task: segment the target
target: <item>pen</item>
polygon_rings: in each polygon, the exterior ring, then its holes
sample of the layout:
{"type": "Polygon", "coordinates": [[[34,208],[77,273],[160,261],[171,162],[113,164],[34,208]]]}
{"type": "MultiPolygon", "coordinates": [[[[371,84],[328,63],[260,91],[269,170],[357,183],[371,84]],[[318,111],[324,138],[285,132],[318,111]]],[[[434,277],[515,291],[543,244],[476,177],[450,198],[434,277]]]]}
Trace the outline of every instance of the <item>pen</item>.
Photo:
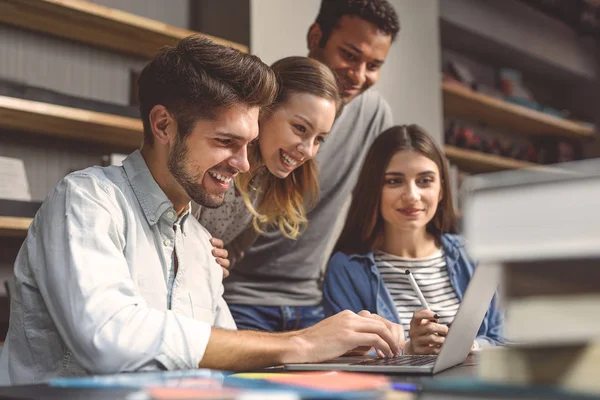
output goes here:
{"type": "Polygon", "coordinates": [[[405,273],[408,277],[409,282],[420,301],[423,308],[429,311],[431,311],[430,307],[429,306],[415,280],[413,275],[411,274],[410,270],[406,269],[405,273]]]}

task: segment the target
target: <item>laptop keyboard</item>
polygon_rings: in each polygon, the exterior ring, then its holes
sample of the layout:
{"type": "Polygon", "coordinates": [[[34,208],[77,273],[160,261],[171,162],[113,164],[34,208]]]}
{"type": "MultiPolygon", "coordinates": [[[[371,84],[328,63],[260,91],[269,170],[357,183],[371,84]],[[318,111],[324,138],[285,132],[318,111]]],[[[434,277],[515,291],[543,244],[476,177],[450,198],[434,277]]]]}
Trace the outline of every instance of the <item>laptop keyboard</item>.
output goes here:
{"type": "Polygon", "coordinates": [[[405,355],[392,358],[381,358],[371,359],[364,361],[358,362],[353,365],[366,365],[389,366],[418,366],[433,365],[437,359],[437,355],[405,355]]]}

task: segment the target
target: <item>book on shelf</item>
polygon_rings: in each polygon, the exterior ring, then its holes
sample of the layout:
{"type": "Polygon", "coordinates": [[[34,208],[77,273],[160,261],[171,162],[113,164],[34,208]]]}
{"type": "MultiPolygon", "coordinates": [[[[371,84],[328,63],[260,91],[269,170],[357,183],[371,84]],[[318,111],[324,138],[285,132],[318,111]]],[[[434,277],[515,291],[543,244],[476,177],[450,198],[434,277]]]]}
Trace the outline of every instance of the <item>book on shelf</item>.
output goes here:
{"type": "Polygon", "coordinates": [[[0,199],[23,201],[31,201],[31,194],[23,160],[18,158],[6,157],[0,157],[0,199]]]}

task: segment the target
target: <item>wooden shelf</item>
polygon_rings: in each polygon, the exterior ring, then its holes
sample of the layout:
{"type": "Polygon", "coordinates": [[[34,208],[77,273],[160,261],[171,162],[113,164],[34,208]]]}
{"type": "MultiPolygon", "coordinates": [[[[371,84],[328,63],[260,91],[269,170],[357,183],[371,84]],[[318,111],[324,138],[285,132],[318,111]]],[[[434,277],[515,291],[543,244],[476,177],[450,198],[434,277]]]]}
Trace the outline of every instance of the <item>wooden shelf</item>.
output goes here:
{"type": "Polygon", "coordinates": [[[454,116],[472,119],[491,125],[499,126],[518,131],[524,134],[539,135],[550,135],[577,138],[592,137],[596,134],[595,131],[583,125],[547,114],[475,92],[469,89],[453,83],[444,82],[442,85],[444,114],[450,116],[454,116]]]}
{"type": "Polygon", "coordinates": [[[461,148],[446,145],[444,148],[446,156],[450,162],[456,165],[463,170],[474,173],[491,172],[504,170],[539,166],[539,164],[521,161],[499,156],[461,148]]]}
{"type": "MultiPolygon", "coordinates": [[[[180,28],[122,11],[80,0],[0,0],[0,22],[73,40],[147,58],[153,57],[157,50],[166,45],[171,45],[190,35],[198,33],[189,30],[180,28]]],[[[203,35],[221,44],[230,46],[247,53],[249,47],[208,35],[203,35]]]]}
{"type": "Polygon", "coordinates": [[[16,217],[12,217],[0,216],[0,237],[25,237],[28,229],[33,219],[31,218],[16,217]]]}
{"type": "Polygon", "coordinates": [[[143,130],[141,121],[137,119],[55,105],[51,104],[3,96],[0,96],[0,129],[10,129],[30,132],[63,138],[68,138],[104,144],[114,146],[124,150],[132,150],[140,147],[143,136],[143,130]]]}

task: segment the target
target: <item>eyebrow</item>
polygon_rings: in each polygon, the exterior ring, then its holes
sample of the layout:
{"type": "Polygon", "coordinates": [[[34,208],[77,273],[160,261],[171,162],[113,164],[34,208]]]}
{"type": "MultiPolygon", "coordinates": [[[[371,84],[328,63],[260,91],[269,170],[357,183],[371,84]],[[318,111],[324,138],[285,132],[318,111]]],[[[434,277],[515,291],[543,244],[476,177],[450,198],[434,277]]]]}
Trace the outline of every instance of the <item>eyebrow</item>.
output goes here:
{"type": "Polygon", "coordinates": [[[239,135],[233,134],[235,133],[225,132],[216,132],[216,136],[227,138],[240,141],[244,141],[247,139],[239,135]]]}
{"type": "Polygon", "coordinates": [[[313,131],[314,129],[314,128],[312,124],[309,119],[301,115],[297,114],[293,115],[298,118],[303,120],[313,131]]]}
{"type": "MultiPolygon", "coordinates": [[[[351,49],[355,52],[362,55],[363,53],[358,47],[351,43],[347,42],[343,42],[343,44],[351,49]]],[[[384,60],[379,59],[375,59],[370,62],[372,62],[379,65],[383,65],[384,61],[384,60]]]]}
{"type": "MultiPolygon", "coordinates": [[[[417,174],[417,176],[428,175],[435,175],[437,174],[433,171],[427,170],[429,171],[424,171],[417,174]]],[[[385,172],[385,175],[402,176],[406,175],[404,173],[391,171],[392,172],[385,172]]]]}

